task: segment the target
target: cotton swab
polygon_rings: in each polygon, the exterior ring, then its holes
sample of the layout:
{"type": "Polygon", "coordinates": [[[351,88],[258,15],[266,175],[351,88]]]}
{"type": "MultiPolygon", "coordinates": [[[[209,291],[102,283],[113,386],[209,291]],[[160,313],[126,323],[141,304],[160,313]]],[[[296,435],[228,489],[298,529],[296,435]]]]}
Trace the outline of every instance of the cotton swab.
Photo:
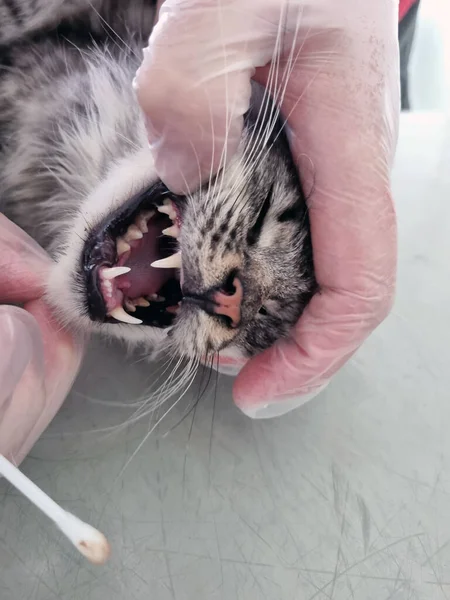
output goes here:
{"type": "Polygon", "coordinates": [[[72,514],[66,511],[55,502],[0,453],[0,473],[16,488],[55,523],[74,545],[91,563],[99,565],[105,563],[110,554],[110,546],[105,536],[90,525],[82,521],[72,514]]]}

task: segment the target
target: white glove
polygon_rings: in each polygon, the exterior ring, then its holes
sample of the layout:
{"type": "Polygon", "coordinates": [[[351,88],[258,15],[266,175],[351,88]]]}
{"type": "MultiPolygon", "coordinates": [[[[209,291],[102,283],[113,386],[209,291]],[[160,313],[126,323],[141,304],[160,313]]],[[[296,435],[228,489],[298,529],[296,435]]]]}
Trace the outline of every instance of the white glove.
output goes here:
{"type": "Polygon", "coordinates": [[[321,390],[390,311],[394,293],[396,269],[396,225],[390,187],[390,173],[396,145],[399,110],[399,86],[397,29],[398,3],[393,0],[364,1],[360,0],[220,0],[166,0],[136,78],[138,98],[147,118],[149,138],[160,177],[176,193],[196,186],[230,157],[238,145],[245,113],[249,105],[251,76],[268,86],[289,124],[292,153],[303,175],[305,163],[314,174],[314,186],[309,202],[316,276],[321,289],[308,306],[289,339],[282,341],[245,364],[234,385],[234,402],[253,418],[279,415],[305,402],[321,390]]]}

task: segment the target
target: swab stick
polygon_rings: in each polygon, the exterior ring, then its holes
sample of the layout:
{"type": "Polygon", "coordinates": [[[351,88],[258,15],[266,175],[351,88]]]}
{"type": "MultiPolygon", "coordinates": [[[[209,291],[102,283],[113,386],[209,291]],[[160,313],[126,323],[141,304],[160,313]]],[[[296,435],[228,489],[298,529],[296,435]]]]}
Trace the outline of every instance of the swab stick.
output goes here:
{"type": "Polygon", "coordinates": [[[18,490],[54,522],[57,526],[68,538],[77,549],[93,564],[104,564],[109,557],[110,551],[109,543],[103,534],[88,524],[82,521],[72,514],[62,508],[29,479],[23,473],[4,457],[0,453],[0,473],[18,490]]]}

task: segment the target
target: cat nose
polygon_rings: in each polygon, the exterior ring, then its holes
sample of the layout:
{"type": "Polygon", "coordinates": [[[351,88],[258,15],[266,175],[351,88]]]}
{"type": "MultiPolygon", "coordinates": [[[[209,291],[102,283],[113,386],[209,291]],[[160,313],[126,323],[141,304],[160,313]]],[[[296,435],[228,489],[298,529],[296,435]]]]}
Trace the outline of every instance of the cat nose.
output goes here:
{"type": "Polygon", "coordinates": [[[239,325],[241,318],[241,307],[243,296],[243,288],[240,280],[235,276],[232,282],[232,286],[227,286],[227,288],[222,288],[212,293],[213,311],[216,314],[228,317],[231,321],[231,325],[235,328],[239,325]]]}
{"type": "Polygon", "coordinates": [[[236,328],[239,326],[241,319],[241,309],[243,298],[243,286],[237,275],[232,278],[230,278],[219,288],[215,288],[203,294],[190,293],[183,289],[183,299],[194,303],[204,310],[209,314],[221,315],[227,317],[230,321],[231,327],[236,328]]]}

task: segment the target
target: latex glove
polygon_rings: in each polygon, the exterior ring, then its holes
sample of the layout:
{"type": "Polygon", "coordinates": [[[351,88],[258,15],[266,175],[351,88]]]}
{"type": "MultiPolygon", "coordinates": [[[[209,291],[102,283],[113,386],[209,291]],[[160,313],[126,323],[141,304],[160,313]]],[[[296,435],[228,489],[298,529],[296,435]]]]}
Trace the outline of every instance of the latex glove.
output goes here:
{"type": "Polygon", "coordinates": [[[316,395],[387,315],[393,300],[396,270],[396,223],[390,188],[390,173],[396,144],[399,109],[399,86],[397,29],[398,3],[393,0],[362,1],[358,0],[305,0],[301,2],[277,0],[166,0],[135,81],[139,101],[147,117],[149,137],[161,178],[176,192],[193,187],[219,165],[222,155],[230,156],[236,148],[250,97],[250,77],[267,84],[270,70],[267,63],[278,53],[282,60],[278,73],[278,90],[286,85],[285,93],[278,95],[283,115],[289,119],[291,150],[298,165],[308,163],[314,172],[314,186],[309,203],[316,276],[321,290],[311,301],[290,337],[246,363],[234,384],[234,402],[251,417],[267,417],[282,414],[316,395]],[[285,80],[291,62],[293,70],[285,80]]]}
{"type": "Polygon", "coordinates": [[[71,387],[80,365],[83,354],[83,343],[55,322],[42,298],[51,260],[39,246],[20,229],[0,213],[0,452],[17,464],[23,459],[54,416],[71,387]],[[23,308],[2,303],[22,304],[23,308]]]}

